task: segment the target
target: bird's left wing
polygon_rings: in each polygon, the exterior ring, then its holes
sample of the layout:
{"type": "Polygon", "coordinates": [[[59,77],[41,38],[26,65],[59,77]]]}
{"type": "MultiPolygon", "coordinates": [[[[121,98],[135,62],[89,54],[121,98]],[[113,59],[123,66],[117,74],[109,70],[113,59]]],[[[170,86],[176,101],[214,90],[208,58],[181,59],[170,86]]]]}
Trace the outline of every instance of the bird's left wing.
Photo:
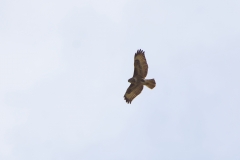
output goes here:
{"type": "Polygon", "coordinates": [[[144,51],[140,49],[139,51],[138,49],[136,54],[135,52],[134,61],[134,72],[133,77],[138,77],[145,78],[147,76],[148,70],[148,66],[145,56],[144,51]]]}

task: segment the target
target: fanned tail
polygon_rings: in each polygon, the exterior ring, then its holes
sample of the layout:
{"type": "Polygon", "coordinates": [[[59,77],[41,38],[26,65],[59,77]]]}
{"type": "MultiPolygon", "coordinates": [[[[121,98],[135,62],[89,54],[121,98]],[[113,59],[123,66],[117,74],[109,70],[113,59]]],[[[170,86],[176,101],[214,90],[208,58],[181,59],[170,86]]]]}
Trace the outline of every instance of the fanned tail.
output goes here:
{"type": "Polygon", "coordinates": [[[145,79],[145,84],[148,88],[153,89],[156,85],[156,83],[154,79],[145,79]]]}

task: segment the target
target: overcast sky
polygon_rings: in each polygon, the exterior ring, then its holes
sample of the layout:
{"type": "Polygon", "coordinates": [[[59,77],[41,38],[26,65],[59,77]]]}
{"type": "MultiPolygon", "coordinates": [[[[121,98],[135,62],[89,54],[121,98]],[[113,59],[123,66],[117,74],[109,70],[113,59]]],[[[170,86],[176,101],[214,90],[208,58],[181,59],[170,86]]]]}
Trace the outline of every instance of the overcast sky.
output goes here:
{"type": "Polygon", "coordinates": [[[67,1],[51,0],[32,1],[26,0],[0,0],[0,160],[161,160],[240,160],[240,77],[239,73],[240,63],[240,1],[234,0],[223,1],[211,0],[194,1],[186,0],[155,0],[121,0],[117,1],[101,0],[71,0],[67,1]],[[123,96],[129,84],[127,80],[133,75],[133,58],[137,49],[144,49],[149,68],[147,78],[155,78],[157,85],[153,90],[145,88],[139,96],[134,99],[131,105],[125,102],[123,96]]]}

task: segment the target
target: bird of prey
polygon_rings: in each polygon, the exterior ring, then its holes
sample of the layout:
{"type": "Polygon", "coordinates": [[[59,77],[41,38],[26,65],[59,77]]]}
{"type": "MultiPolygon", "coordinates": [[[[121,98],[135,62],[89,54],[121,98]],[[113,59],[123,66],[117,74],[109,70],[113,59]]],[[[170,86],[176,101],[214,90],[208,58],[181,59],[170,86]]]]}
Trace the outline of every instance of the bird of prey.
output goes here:
{"type": "Polygon", "coordinates": [[[145,56],[144,51],[140,49],[141,50],[137,50],[134,57],[134,72],[133,77],[128,80],[129,83],[131,83],[126,92],[124,96],[124,98],[126,101],[126,102],[131,104],[132,100],[141,93],[142,90],[144,85],[151,89],[153,89],[156,85],[156,83],[154,79],[145,79],[146,76],[148,71],[148,65],[145,56]]]}

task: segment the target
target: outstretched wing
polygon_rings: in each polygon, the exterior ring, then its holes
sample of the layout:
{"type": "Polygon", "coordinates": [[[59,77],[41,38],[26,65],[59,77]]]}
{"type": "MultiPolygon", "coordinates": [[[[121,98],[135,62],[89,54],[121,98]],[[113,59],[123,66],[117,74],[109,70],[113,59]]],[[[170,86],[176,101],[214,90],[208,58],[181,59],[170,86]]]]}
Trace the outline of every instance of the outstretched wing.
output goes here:
{"type": "Polygon", "coordinates": [[[124,96],[124,98],[126,101],[126,102],[131,104],[132,100],[137,96],[140,94],[143,89],[143,85],[139,84],[135,85],[137,84],[131,84],[128,88],[124,96]]]}
{"type": "Polygon", "coordinates": [[[138,49],[136,54],[135,52],[134,63],[134,72],[133,77],[139,76],[137,77],[145,78],[147,74],[148,70],[148,66],[144,53],[144,51],[140,49],[139,51],[138,49]]]}

